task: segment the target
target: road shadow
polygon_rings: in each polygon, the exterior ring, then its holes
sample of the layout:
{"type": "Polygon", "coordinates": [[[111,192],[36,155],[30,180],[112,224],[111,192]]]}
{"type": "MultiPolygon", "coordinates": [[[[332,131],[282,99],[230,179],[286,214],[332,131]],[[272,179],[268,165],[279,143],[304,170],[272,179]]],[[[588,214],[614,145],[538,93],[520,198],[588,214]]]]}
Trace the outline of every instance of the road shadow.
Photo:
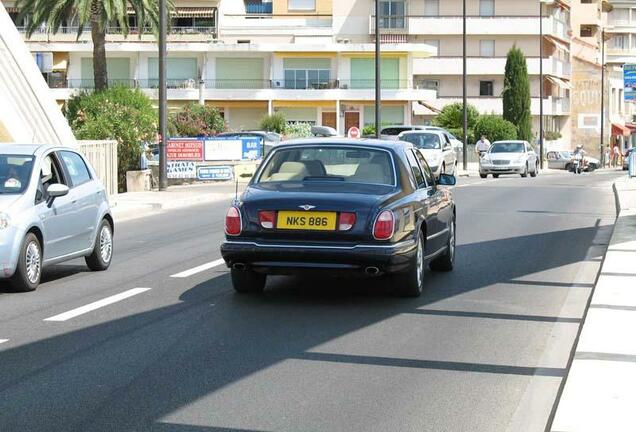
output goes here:
{"type": "MultiPolygon", "coordinates": [[[[434,313],[428,305],[494,284],[513,283],[529,275],[583,261],[599,227],[571,230],[495,240],[458,246],[458,265],[453,273],[427,273],[429,289],[419,298],[400,298],[390,295],[390,286],[383,280],[353,280],[329,278],[271,278],[263,295],[239,295],[232,292],[227,272],[182,293],[178,303],[75,330],[81,319],[56,324],[62,334],[0,351],[0,430],[57,431],[178,431],[207,432],[249,430],[216,427],[229,422],[213,404],[198,421],[206,421],[206,426],[169,423],[164,418],[251,376],[288,360],[383,366],[497,375],[563,377],[564,369],[500,364],[460,362],[451,358],[442,360],[347,355],[314,352],[315,347],[401,314],[434,313]],[[496,266],[504,254],[518,254],[524,252],[515,265],[496,266]]],[[[556,322],[556,318],[507,315],[503,318],[510,320],[556,322]]],[[[580,288],[559,285],[560,281],[543,281],[565,289],[580,288]]],[[[490,319],[498,314],[491,313],[477,318],[490,319]]],[[[253,404],[245,403],[244,410],[248,413],[253,404]]],[[[543,288],[537,286],[535,295],[541,295],[543,288]]],[[[460,317],[473,312],[458,311],[460,317]]]]}

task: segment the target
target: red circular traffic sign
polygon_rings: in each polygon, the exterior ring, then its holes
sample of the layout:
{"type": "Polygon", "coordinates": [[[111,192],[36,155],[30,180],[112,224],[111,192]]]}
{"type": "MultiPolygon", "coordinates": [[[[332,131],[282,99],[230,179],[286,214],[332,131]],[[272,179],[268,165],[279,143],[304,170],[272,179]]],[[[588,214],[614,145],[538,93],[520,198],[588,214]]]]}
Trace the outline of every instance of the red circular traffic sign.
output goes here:
{"type": "Polygon", "coordinates": [[[348,137],[351,138],[355,139],[360,138],[360,131],[358,127],[354,126],[352,126],[348,131],[348,137]]]}

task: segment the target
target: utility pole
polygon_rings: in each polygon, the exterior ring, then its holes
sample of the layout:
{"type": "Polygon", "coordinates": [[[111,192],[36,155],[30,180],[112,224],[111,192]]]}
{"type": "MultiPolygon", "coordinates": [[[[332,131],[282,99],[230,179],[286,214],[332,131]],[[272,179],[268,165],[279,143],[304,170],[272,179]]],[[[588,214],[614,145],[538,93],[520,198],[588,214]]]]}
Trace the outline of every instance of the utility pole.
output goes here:
{"type": "Polygon", "coordinates": [[[543,4],[542,0],[539,0],[539,10],[540,32],[540,57],[539,55],[540,63],[540,99],[539,104],[540,108],[539,121],[539,126],[540,130],[539,135],[540,163],[540,168],[543,169],[544,167],[544,117],[543,113],[544,111],[543,107],[544,99],[544,87],[543,64],[543,51],[544,47],[543,38],[543,4]]]}
{"type": "Polygon", "coordinates": [[[466,172],[468,168],[467,152],[468,154],[468,122],[467,99],[467,15],[466,0],[463,0],[463,168],[466,172]]]}
{"type": "Polygon", "coordinates": [[[160,136],[159,149],[159,190],[166,190],[167,186],[167,162],[166,158],[167,154],[166,149],[167,121],[167,101],[166,78],[166,46],[167,24],[167,11],[166,0],[159,0],[159,79],[159,132],[160,136]]]}
{"type": "Polygon", "coordinates": [[[600,159],[603,166],[606,162],[604,157],[604,153],[605,115],[605,30],[603,27],[601,34],[601,101],[601,108],[600,141],[600,159]]]}
{"type": "Polygon", "coordinates": [[[380,0],[375,0],[375,54],[375,134],[377,139],[380,139],[381,111],[381,69],[380,30],[380,0]]]}

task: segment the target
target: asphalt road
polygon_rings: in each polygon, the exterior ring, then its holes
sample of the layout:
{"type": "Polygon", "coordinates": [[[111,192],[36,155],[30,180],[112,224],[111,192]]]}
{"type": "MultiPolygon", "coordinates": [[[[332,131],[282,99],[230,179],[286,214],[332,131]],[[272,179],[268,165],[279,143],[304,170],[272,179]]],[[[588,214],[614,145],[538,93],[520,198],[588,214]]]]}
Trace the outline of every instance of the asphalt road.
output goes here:
{"type": "Polygon", "coordinates": [[[426,294],[416,300],[391,297],[385,283],[352,280],[271,278],[263,295],[244,296],[233,293],[226,267],[217,265],[226,203],[198,206],[117,224],[115,258],[108,273],[88,273],[82,261],[56,266],[45,273],[44,282],[36,293],[16,294],[0,285],[0,431],[425,431],[543,431],[550,416],[614,221],[615,209],[611,183],[619,172],[600,172],[577,176],[565,173],[534,178],[461,179],[455,193],[458,210],[457,269],[451,273],[428,273],[426,294]],[[212,262],[206,270],[188,270],[212,262]]]}

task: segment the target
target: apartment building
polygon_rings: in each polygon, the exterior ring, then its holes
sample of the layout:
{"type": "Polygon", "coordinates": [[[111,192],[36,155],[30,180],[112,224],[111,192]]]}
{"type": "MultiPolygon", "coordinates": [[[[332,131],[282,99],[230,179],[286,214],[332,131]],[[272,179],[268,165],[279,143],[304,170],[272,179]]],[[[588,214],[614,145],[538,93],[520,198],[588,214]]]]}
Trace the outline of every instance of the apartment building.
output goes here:
{"type": "MultiPolygon", "coordinates": [[[[332,126],[344,134],[351,126],[361,127],[374,121],[374,45],[372,0],[352,0],[337,2],[330,0],[274,0],[270,2],[234,0],[177,1],[168,42],[168,64],[167,69],[169,106],[174,108],[193,101],[219,107],[230,129],[254,129],[263,115],[281,111],[289,121],[332,126]]],[[[71,20],[55,35],[43,28],[27,40],[58,101],[62,102],[83,89],[93,87],[92,50],[89,31],[77,40],[77,23],[71,20]]],[[[414,85],[413,68],[417,61],[436,54],[435,48],[420,41],[382,35],[383,122],[410,123],[413,118],[413,108],[418,102],[436,100],[435,91],[414,85]]],[[[116,26],[109,28],[107,38],[107,67],[111,83],[139,87],[154,99],[158,98],[157,47],[149,30],[137,27],[132,9],[130,13],[131,33],[126,39],[116,26]]],[[[390,16],[381,25],[392,26],[400,15],[392,9],[394,2],[382,2],[390,16]]],[[[18,22],[14,1],[3,1],[20,30],[24,31],[24,22],[18,22]]]]}
{"type": "MultiPolygon", "coordinates": [[[[570,55],[570,1],[556,0],[543,2],[543,56],[540,55],[540,2],[531,0],[467,0],[467,84],[468,102],[476,107],[482,113],[502,114],[503,110],[501,95],[503,90],[506,55],[513,46],[520,48],[526,56],[531,88],[531,108],[534,132],[539,130],[540,96],[540,62],[543,62],[545,97],[543,101],[545,129],[562,134],[563,139],[554,145],[569,145],[571,72],[570,55]]],[[[462,16],[463,9],[461,0],[424,0],[409,3],[407,28],[412,42],[426,43],[438,47],[437,57],[416,59],[414,65],[414,79],[416,88],[435,89],[438,93],[438,107],[462,100],[462,35],[463,31],[462,16]]],[[[419,121],[426,121],[433,117],[434,113],[422,108],[416,113],[419,121]]]]}
{"type": "Polygon", "coordinates": [[[636,64],[636,3],[632,1],[613,1],[609,2],[612,8],[607,15],[607,24],[605,29],[606,37],[606,55],[605,60],[608,73],[608,81],[606,91],[608,102],[609,118],[612,124],[611,129],[611,135],[612,143],[617,144],[623,148],[636,145],[636,131],[635,119],[636,111],[636,104],[632,102],[626,102],[624,97],[623,64],[636,64]]]}

